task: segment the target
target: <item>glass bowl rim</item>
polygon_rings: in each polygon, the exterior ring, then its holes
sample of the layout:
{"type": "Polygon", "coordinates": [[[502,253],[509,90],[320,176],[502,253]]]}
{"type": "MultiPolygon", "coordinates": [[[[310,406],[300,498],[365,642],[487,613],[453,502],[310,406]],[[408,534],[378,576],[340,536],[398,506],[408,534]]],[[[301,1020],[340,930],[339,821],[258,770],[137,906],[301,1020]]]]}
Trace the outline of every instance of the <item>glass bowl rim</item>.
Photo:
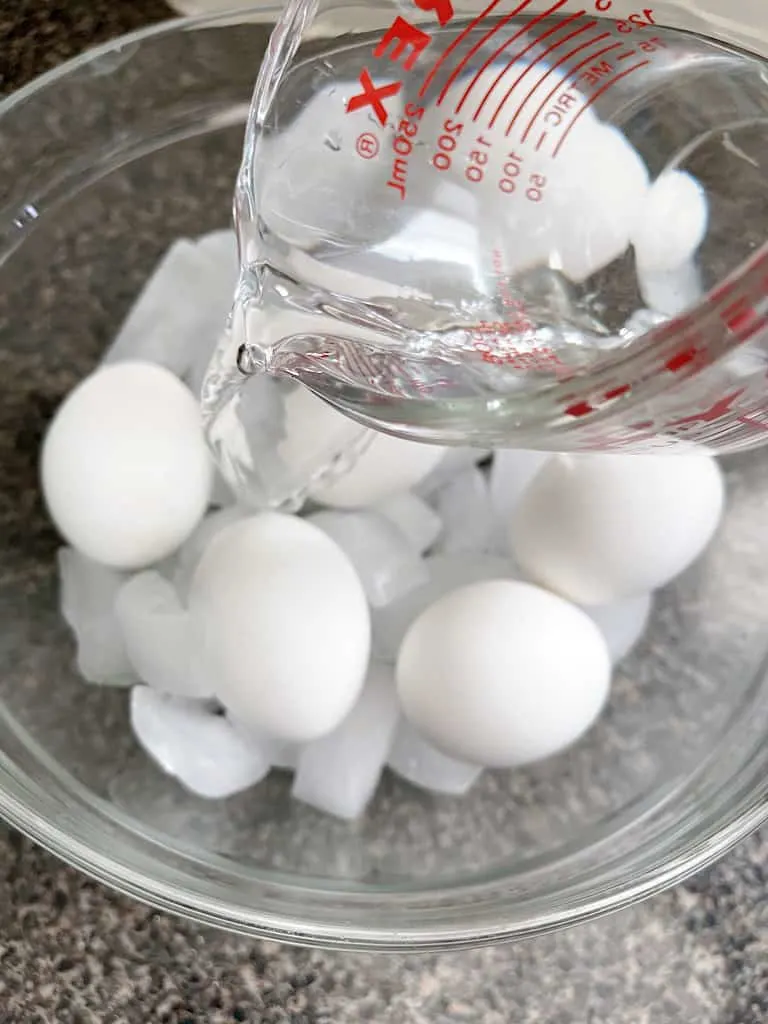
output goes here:
{"type": "MultiPolygon", "coordinates": [[[[315,890],[268,875],[262,880],[238,878],[258,899],[253,906],[235,902],[231,874],[221,870],[227,859],[212,855],[209,860],[164,847],[151,834],[125,827],[99,800],[67,774],[0,708],[0,816],[61,859],[116,890],[194,920],[245,934],[328,948],[438,951],[528,937],[618,910],[676,884],[715,861],[768,819],[768,731],[754,728],[756,720],[768,725],[768,691],[757,694],[762,719],[751,705],[737,713],[703,765],[670,788],[667,796],[630,823],[642,831],[631,858],[622,855],[609,871],[592,868],[559,888],[522,899],[503,876],[454,887],[400,890],[372,888],[315,890]],[[643,843],[643,828],[666,804],[684,797],[691,802],[686,815],[643,843]]],[[[101,44],[41,75],[0,102],[0,118],[93,62],[124,48],[184,32],[257,20],[260,13],[267,22],[282,9],[270,2],[215,15],[173,18],[101,44]]],[[[583,856],[608,847],[606,837],[578,852],[583,856]]],[[[751,689],[756,690],[767,672],[764,665],[751,689]]]]}

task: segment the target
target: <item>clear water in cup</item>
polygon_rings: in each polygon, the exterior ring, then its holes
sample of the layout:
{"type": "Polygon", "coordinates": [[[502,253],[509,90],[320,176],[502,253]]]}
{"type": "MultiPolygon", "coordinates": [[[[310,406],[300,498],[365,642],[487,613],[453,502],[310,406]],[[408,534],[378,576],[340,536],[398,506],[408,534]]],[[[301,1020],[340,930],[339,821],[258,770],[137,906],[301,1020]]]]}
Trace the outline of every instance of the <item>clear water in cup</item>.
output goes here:
{"type": "MultiPolygon", "coordinates": [[[[693,308],[765,244],[768,216],[762,198],[768,155],[768,89],[763,61],[696,35],[660,27],[651,9],[624,23],[566,11],[554,18],[501,18],[430,26],[430,47],[407,73],[391,60],[373,58],[381,32],[305,42],[283,66],[275,65],[269,100],[255,105],[236,196],[242,270],[230,331],[221,346],[204,387],[210,441],[244,486],[253,478],[252,438],[231,425],[231,406],[240,394],[244,375],[262,374],[274,393],[297,382],[351,416],[346,437],[314,460],[321,471],[335,471],[371,424],[419,439],[520,447],[568,446],[540,435],[541,410],[550,390],[641,349],[655,329],[693,308]]],[[[688,402],[706,402],[736,381],[764,379],[765,357],[760,343],[708,376],[688,402]]],[[[660,416],[671,422],[681,400],[675,397],[660,416]]]]}

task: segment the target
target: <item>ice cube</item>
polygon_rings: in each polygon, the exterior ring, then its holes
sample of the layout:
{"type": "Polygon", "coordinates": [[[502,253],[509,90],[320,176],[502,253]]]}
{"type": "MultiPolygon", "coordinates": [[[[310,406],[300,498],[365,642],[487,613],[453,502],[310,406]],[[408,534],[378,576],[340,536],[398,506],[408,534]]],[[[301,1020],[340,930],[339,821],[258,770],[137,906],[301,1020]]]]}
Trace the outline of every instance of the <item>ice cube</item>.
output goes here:
{"type": "Polygon", "coordinates": [[[371,667],[364,688],[356,705],[344,721],[330,734],[305,746],[299,756],[292,792],[295,798],[342,819],[352,820],[362,815],[374,793],[391,747],[399,715],[392,668],[374,663],[371,667]]]}
{"type": "Polygon", "coordinates": [[[640,291],[645,303],[655,311],[670,317],[680,314],[703,298],[705,290],[701,274],[696,262],[696,253],[706,236],[709,224],[709,205],[706,191],[698,180],[687,172],[671,169],[663,172],[650,187],[632,238],[635,251],[636,269],[640,291]]]}
{"type": "Polygon", "coordinates": [[[439,793],[458,796],[467,793],[481,775],[482,767],[463,762],[444,755],[425,740],[403,717],[399,723],[387,763],[391,770],[414,785],[439,793]]]}
{"type": "Polygon", "coordinates": [[[233,229],[225,229],[200,236],[196,241],[197,250],[207,263],[207,288],[210,295],[217,297],[213,308],[216,316],[209,319],[211,331],[200,331],[193,336],[193,348],[185,380],[196,396],[200,395],[204,378],[209,366],[219,338],[224,328],[233,303],[239,272],[237,239],[233,229]]]}
{"type": "Polygon", "coordinates": [[[309,516],[308,520],[321,529],[339,545],[353,564],[360,578],[369,601],[373,607],[384,607],[401,595],[426,582],[428,575],[422,560],[414,551],[410,543],[392,522],[379,514],[369,511],[350,512],[320,511],[309,516]]]}
{"type": "Polygon", "coordinates": [[[92,561],[73,549],[61,548],[57,555],[60,587],[60,605],[62,615],[74,634],[77,647],[77,670],[89,682],[114,685],[131,685],[138,680],[128,658],[114,610],[116,596],[127,576],[92,561]]]}
{"type": "Polygon", "coordinates": [[[223,285],[220,274],[212,273],[211,260],[189,239],[179,239],[168,249],[142,290],[104,358],[109,363],[124,360],[145,360],[163,365],[180,377],[188,377],[201,347],[212,351],[221,331],[232,303],[236,278],[223,285]]]}
{"type": "Polygon", "coordinates": [[[239,393],[238,416],[249,438],[258,437],[261,445],[267,444],[275,446],[285,437],[286,423],[286,407],[279,384],[273,379],[263,374],[254,374],[242,382],[239,393]]]}
{"type": "Polygon", "coordinates": [[[222,799],[248,788],[262,780],[269,771],[269,759],[254,741],[238,734],[224,717],[211,711],[205,703],[159,693],[146,686],[136,686],[131,690],[130,715],[132,729],[141,746],[166,773],[174,777],[189,790],[206,799],[222,799]]]}
{"type": "Polygon", "coordinates": [[[629,598],[606,605],[585,607],[584,611],[592,618],[604,635],[613,664],[620,662],[636,645],[646,629],[652,606],[652,595],[647,594],[629,598]]]}
{"type": "Polygon", "coordinates": [[[504,518],[506,526],[513,511],[525,491],[552,453],[515,449],[505,449],[495,451],[490,472],[490,491],[492,503],[498,515],[504,518]]]}
{"type": "Polygon", "coordinates": [[[489,545],[489,550],[500,553],[507,553],[509,549],[509,522],[516,507],[526,490],[552,453],[513,449],[497,450],[494,454],[489,477],[489,482],[491,501],[495,516],[495,523],[489,545]]]}
{"type": "Polygon", "coordinates": [[[176,562],[173,577],[173,584],[182,603],[186,603],[193,576],[206,549],[216,535],[227,526],[251,514],[249,511],[237,505],[230,505],[224,508],[208,513],[177,553],[176,562]]]}
{"type": "Polygon", "coordinates": [[[434,494],[432,499],[437,514],[443,523],[443,532],[436,549],[440,553],[482,552],[488,549],[493,539],[496,522],[486,475],[476,466],[463,471],[446,483],[434,494]]]}
{"type": "Polygon", "coordinates": [[[693,259],[671,270],[650,270],[638,265],[637,274],[639,289],[644,302],[658,313],[668,317],[677,316],[700,301],[706,293],[701,272],[693,259]]]}
{"type": "Polygon", "coordinates": [[[249,723],[241,722],[228,711],[226,716],[233,729],[240,734],[242,738],[255,744],[258,749],[263,750],[272,767],[277,769],[293,771],[296,766],[302,745],[271,736],[257,730],[249,723]]]}
{"type": "Polygon", "coordinates": [[[372,616],[372,635],[374,656],[385,662],[394,662],[405,634],[412,623],[427,607],[449,592],[460,587],[485,580],[519,578],[519,572],[512,560],[508,557],[472,553],[432,554],[423,560],[429,578],[424,584],[407,592],[387,606],[373,611],[372,616]]]}
{"type": "Polygon", "coordinates": [[[421,497],[429,499],[434,492],[464,470],[469,469],[486,460],[493,453],[488,449],[460,448],[447,448],[442,459],[429,475],[414,488],[414,493],[421,497]]]}
{"type": "Polygon", "coordinates": [[[215,469],[211,492],[210,503],[213,508],[221,509],[229,507],[235,504],[236,498],[231,488],[222,475],[220,471],[215,469]]]}
{"type": "Polygon", "coordinates": [[[202,335],[195,339],[196,343],[194,348],[189,354],[188,363],[183,375],[184,380],[197,399],[201,399],[203,384],[219,340],[220,332],[210,338],[202,335]]]}
{"type": "Polygon", "coordinates": [[[156,571],[148,570],[136,575],[123,585],[116,597],[115,611],[129,659],[140,679],[154,689],[169,694],[192,698],[206,698],[212,696],[213,691],[199,670],[190,618],[173,585],[156,571]]]}
{"type": "Polygon", "coordinates": [[[283,742],[277,743],[269,748],[271,766],[276,769],[287,771],[294,771],[296,768],[302,745],[283,742]]]}
{"type": "Polygon", "coordinates": [[[233,227],[217,230],[197,237],[195,241],[198,250],[209,262],[211,284],[215,281],[219,293],[224,295],[228,294],[231,302],[239,275],[239,265],[237,237],[233,227]]]}
{"type": "Polygon", "coordinates": [[[432,547],[442,531],[442,523],[439,517],[427,503],[417,496],[409,492],[391,497],[380,502],[373,509],[389,521],[402,533],[417,554],[422,554],[432,547]]]}

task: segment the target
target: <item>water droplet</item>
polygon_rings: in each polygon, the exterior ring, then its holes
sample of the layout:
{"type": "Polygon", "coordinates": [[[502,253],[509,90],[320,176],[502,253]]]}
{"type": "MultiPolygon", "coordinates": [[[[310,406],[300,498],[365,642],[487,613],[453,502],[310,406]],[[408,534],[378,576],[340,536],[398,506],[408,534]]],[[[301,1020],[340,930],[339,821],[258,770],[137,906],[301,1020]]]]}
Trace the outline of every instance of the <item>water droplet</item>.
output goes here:
{"type": "Polygon", "coordinates": [[[37,208],[34,204],[25,204],[20,210],[14,219],[13,224],[16,228],[23,229],[39,218],[40,214],[37,208]]]}
{"type": "Polygon", "coordinates": [[[245,344],[241,344],[238,350],[237,357],[237,366],[241,373],[248,376],[261,372],[265,372],[266,368],[266,362],[264,354],[256,348],[245,344]]]}

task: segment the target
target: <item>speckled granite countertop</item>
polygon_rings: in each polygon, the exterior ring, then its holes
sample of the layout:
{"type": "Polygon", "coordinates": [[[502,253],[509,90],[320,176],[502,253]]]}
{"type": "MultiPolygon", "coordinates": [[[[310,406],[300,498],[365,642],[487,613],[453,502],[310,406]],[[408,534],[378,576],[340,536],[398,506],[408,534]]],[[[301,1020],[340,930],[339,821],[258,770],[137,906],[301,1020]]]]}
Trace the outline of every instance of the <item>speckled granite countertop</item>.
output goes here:
{"type": "MultiPolygon", "coordinates": [[[[219,1024],[226,1022],[326,1024],[508,1024],[762,1024],[768,1023],[768,834],[753,837],[710,872],[675,891],[607,920],[518,946],[418,958],[331,954],[290,949],[211,932],[133,903],[80,876],[16,835],[0,827],[0,1020],[5,1024],[219,1024]]],[[[170,14],[168,7],[158,0],[0,0],[0,90],[7,91],[92,44],[170,14]]]]}

